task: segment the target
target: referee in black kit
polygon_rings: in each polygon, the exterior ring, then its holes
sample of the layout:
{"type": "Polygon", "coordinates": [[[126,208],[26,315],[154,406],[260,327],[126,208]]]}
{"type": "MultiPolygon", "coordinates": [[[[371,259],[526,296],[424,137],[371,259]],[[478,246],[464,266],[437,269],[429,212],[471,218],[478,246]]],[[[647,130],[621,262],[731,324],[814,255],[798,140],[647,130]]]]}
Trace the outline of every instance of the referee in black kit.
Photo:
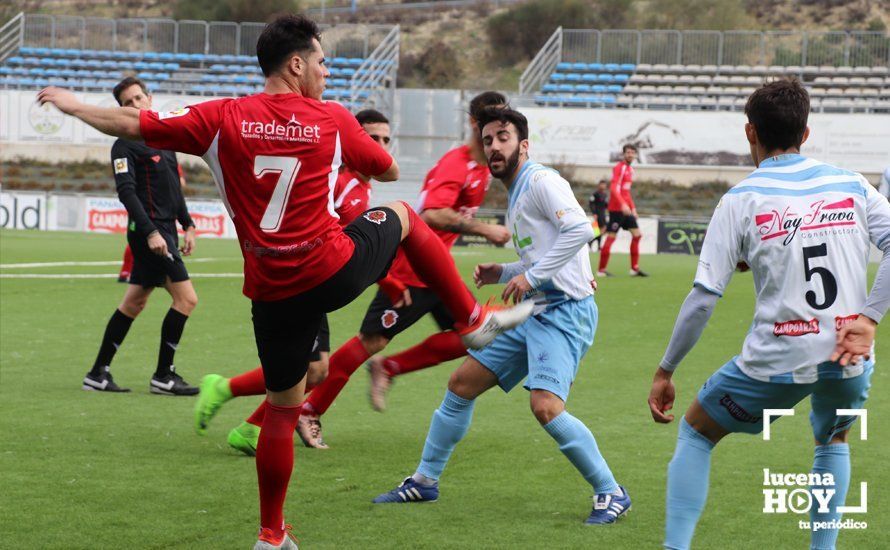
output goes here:
{"type": "MultiPolygon", "coordinates": [[[[180,254],[189,256],[195,247],[195,226],[187,210],[180,183],[177,159],[173,152],[153,149],[140,142],[118,139],[112,146],[111,157],[118,196],[128,212],[127,238],[134,257],[133,268],[123,300],[108,322],[95,363],[83,380],[83,390],[110,392],[130,392],[115,383],[110,372],[111,359],[122,343],[133,321],[144,308],[154,288],[162,286],[172,295],[173,302],[163,321],[157,367],[150,381],[150,393],[165,395],[196,395],[199,388],[188,385],[175,370],[173,358],[186,322],[197,303],[197,297],[180,254]],[[185,231],[183,246],[178,248],[177,219],[185,231]]],[[[151,109],[152,99],[143,81],[128,76],[115,86],[113,93],[119,105],[145,109],[151,109]]]]}

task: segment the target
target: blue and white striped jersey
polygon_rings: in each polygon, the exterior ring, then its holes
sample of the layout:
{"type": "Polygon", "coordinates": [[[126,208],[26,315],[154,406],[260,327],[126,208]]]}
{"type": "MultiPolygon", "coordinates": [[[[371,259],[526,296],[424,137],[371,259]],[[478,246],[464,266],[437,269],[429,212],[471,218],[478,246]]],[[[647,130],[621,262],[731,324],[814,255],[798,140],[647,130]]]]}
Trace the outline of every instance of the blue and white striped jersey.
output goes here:
{"type": "MultiPolygon", "coordinates": [[[[870,242],[878,245],[890,238],[890,205],[862,175],[795,154],[789,154],[767,159],[744,180],[729,190],[717,206],[706,234],[694,283],[721,296],[740,262],[748,263],[753,274],[756,296],[754,319],[737,362],[743,373],[758,380],[793,383],[809,383],[832,375],[829,368],[820,373],[819,365],[826,362],[833,351],[837,329],[861,313],[867,297],[867,270],[870,242]]],[[[862,374],[864,363],[843,369],[843,378],[862,374]]]]}

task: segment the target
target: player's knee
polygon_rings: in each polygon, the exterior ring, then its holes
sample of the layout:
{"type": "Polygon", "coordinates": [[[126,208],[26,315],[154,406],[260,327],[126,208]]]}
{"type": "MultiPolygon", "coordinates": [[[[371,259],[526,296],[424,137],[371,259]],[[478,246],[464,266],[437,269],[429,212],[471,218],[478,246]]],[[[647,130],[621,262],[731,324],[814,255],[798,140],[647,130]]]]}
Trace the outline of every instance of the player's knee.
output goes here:
{"type": "MultiPolygon", "coordinates": [[[[828,443],[828,445],[837,444],[843,444],[847,443],[848,439],[849,430],[843,430],[843,431],[835,433],[831,438],[828,443]]],[[[817,445],[822,445],[817,440],[817,445]]]]}
{"type": "Polygon", "coordinates": [[[548,392],[538,391],[533,391],[530,402],[532,412],[541,425],[545,425],[549,423],[563,412],[565,408],[563,401],[558,397],[548,392]]]}
{"type": "Polygon", "coordinates": [[[123,313],[129,317],[134,318],[138,316],[143,311],[147,304],[147,297],[128,297],[120,304],[119,309],[123,313]]]}
{"type": "Polygon", "coordinates": [[[307,385],[316,386],[322,383],[327,378],[329,367],[329,361],[325,359],[318,361],[314,361],[310,363],[307,375],[307,385]]]}
{"type": "Polygon", "coordinates": [[[365,335],[360,333],[359,335],[359,339],[368,355],[373,355],[382,351],[388,345],[389,341],[386,337],[380,334],[365,335]]]}
{"type": "Polygon", "coordinates": [[[396,201],[391,203],[386,204],[386,207],[391,209],[398,215],[402,228],[402,240],[406,237],[410,231],[411,219],[411,213],[410,208],[404,201],[396,201]]]}

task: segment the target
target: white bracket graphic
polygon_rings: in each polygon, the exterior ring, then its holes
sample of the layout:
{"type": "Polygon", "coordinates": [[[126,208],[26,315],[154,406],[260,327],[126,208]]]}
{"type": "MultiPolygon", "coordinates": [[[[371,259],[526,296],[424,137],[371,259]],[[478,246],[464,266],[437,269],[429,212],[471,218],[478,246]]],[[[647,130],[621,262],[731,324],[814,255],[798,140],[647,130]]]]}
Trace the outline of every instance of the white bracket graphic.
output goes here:
{"type": "Polygon", "coordinates": [[[867,440],[867,409],[837,409],[836,412],[837,416],[857,416],[861,417],[860,440],[865,441],[867,440]]]}
{"type": "Polygon", "coordinates": [[[855,513],[867,513],[867,482],[860,482],[860,506],[837,506],[837,512],[842,514],[855,513]]]}
{"type": "Polygon", "coordinates": [[[772,417],[790,416],[794,416],[795,412],[794,409],[764,409],[763,414],[763,421],[764,425],[763,432],[763,440],[768,441],[771,439],[771,434],[770,430],[771,420],[772,417]]]}

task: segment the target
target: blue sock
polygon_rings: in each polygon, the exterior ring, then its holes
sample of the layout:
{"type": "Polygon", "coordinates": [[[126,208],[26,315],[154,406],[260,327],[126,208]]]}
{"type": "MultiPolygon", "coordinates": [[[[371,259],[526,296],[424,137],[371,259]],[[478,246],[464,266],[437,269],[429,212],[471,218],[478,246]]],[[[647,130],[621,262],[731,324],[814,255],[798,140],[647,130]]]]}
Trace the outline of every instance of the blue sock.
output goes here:
{"type": "Polygon", "coordinates": [[[613,493],[617,491],[619,487],[605,460],[600,453],[595,438],[588,428],[579,420],[571,415],[567,411],[563,412],[543,427],[552,438],[559,444],[559,448],[581,474],[587,482],[591,484],[596,494],[613,493]]]}
{"type": "MultiPolygon", "coordinates": [[[[848,444],[819,445],[815,449],[814,465],[812,471],[819,474],[831,473],[834,479],[835,486],[824,486],[825,489],[835,489],[836,492],[828,503],[829,513],[818,513],[818,501],[813,497],[813,504],[810,510],[811,528],[816,527],[816,522],[828,522],[834,520],[840,521],[842,515],[836,511],[836,507],[844,505],[850,479],[850,457],[848,444]]],[[[811,550],[834,550],[838,534],[838,529],[819,529],[811,533],[811,550]]],[[[812,486],[811,489],[818,488],[824,488],[821,486],[812,486]]]]}
{"type": "Polygon", "coordinates": [[[666,515],[666,534],[664,547],[673,550],[687,550],[690,546],[696,524],[705,505],[708,489],[711,452],[715,446],[712,442],[692,428],[683,417],[680,422],[677,444],[674,455],[668,467],[666,515]]]}
{"type": "Polygon", "coordinates": [[[439,479],[456,445],[466,433],[471,423],[474,401],[462,398],[447,390],[441,406],[433,413],[432,420],[424,447],[420,464],[417,469],[417,473],[435,481],[439,479]]]}

